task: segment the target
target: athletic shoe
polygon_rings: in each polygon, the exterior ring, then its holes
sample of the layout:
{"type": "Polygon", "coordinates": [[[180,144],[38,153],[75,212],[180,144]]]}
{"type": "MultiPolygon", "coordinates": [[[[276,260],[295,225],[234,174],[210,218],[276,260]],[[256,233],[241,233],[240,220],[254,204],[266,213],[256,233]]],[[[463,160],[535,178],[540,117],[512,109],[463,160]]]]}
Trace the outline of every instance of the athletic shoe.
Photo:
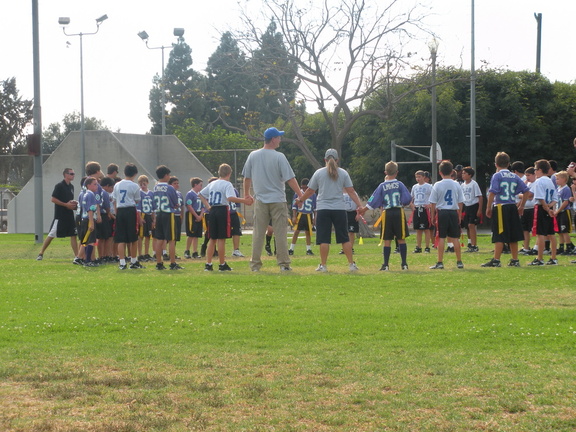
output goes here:
{"type": "Polygon", "coordinates": [[[36,260],[41,261],[43,258],[43,254],[39,254],[36,259],[36,260]]]}
{"type": "Polygon", "coordinates": [[[426,247],[424,250],[425,253],[430,253],[431,252],[429,247],[426,247]]]}
{"type": "Polygon", "coordinates": [[[310,255],[313,256],[314,254],[312,250],[310,249],[309,248],[306,252],[306,255],[310,255]]]}
{"type": "Polygon", "coordinates": [[[91,262],[84,262],[83,265],[85,267],[98,267],[99,265],[98,263],[94,261],[89,261],[91,262]]]}
{"type": "Polygon", "coordinates": [[[355,262],[349,264],[349,271],[351,272],[355,272],[359,270],[356,264],[355,263],[355,262]]]}
{"type": "Polygon", "coordinates": [[[543,255],[550,255],[551,253],[550,249],[546,249],[543,251],[543,255]]]}
{"type": "Polygon", "coordinates": [[[556,259],[552,259],[551,257],[547,263],[546,261],[546,265],[558,265],[558,260],[556,259]]]}
{"type": "Polygon", "coordinates": [[[139,261],[135,261],[137,262],[131,264],[129,268],[132,269],[144,269],[145,267],[141,265],[139,261]]]}
{"type": "Polygon", "coordinates": [[[464,267],[464,265],[462,261],[457,261],[457,268],[459,269],[463,269],[464,267]]]}
{"type": "Polygon", "coordinates": [[[451,247],[447,247],[446,251],[444,252],[449,253],[454,253],[455,251],[453,246],[451,247]]]}
{"type": "Polygon", "coordinates": [[[422,253],[422,248],[420,247],[415,247],[415,248],[413,252],[414,253],[422,253]]]}
{"type": "Polygon", "coordinates": [[[204,272],[205,271],[213,271],[213,265],[211,264],[206,263],[205,266],[204,272]]]}
{"type": "Polygon", "coordinates": [[[265,245],[265,250],[268,256],[272,256],[271,246],[268,244],[265,245]]]}
{"type": "Polygon", "coordinates": [[[400,251],[399,247],[396,247],[393,252],[393,253],[397,254],[401,252],[400,251]]]}
{"type": "Polygon", "coordinates": [[[407,270],[409,269],[407,264],[402,264],[401,268],[403,269],[401,270],[407,270]]]}
{"type": "Polygon", "coordinates": [[[169,261],[170,259],[169,255],[166,253],[164,254],[163,255],[163,260],[165,261],[169,261]]]}
{"type": "Polygon", "coordinates": [[[481,264],[481,267],[501,267],[501,263],[500,260],[497,260],[493,258],[491,260],[483,264],[481,264]]]}
{"type": "Polygon", "coordinates": [[[75,258],[72,263],[75,265],[83,265],[83,260],[81,258],[75,257],[75,258]]]}
{"type": "Polygon", "coordinates": [[[520,251],[519,249],[519,254],[524,255],[530,255],[531,249],[527,249],[523,248],[520,251]]]}
{"type": "Polygon", "coordinates": [[[328,271],[326,266],[325,266],[321,264],[317,267],[316,271],[319,272],[326,272],[328,271]]]}
{"type": "Polygon", "coordinates": [[[165,270],[166,268],[163,263],[157,263],[156,266],[156,270],[165,270]]]}
{"type": "Polygon", "coordinates": [[[186,250],[184,253],[184,257],[187,259],[191,259],[192,257],[189,250],[186,250]]]}
{"type": "Polygon", "coordinates": [[[179,270],[184,269],[183,267],[178,264],[174,262],[175,263],[171,263],[169,267],[170,270],[179,270]]]}
{"type": "Polygon", "coordinates": [[[288,253],[291,257],[292,256],[294,255],[294,250],[290,249],[289,248],[288,253]]]}
{"type": "Polygon", "coordinates": [[[129,267],[125,264],[120,264],[118,268],[121,270],[125,270],[129,267]]]}
{"type": "Polygon", "coordinates": [[[343,255],[344,253],[343,249],[342,248],[339,252],[340,255],[343,255]]]}
{"type": "Polygon", "coordinates": [[[237,249],[233,251],[232,256],[239,257],[244,257],[244,256],[239,249],[237,249]]]}
{"type": "Polygon", "coordinates": [[[380,271],[389,271],[389,267],[390,266],[386,265],[383,264],[380,269],[380,271]]]}
{"type": "Polygon", "coordinates": [[[520,267],[520,263],[519,260],[515,259],[511,259],[508,264],[509,267],[520,267]]]}
{"type": "Polygon", "coordinates": [[[430,266],[429,269],[444,269],[444,266],[442,262],[437,262],[434,266],[430,266]]]}
{"type": "Polygon", "coordinates": [[[146,262],[151,262],[156,260],[149,255],[150,254],[145,254],[144,257],[146,262]]]}
{"type": "Polygon", "coordinates": [[[232,267],[231,269],[228,264],[225,262],[224,264],[220,264],[219,267],[219,271],[223,272],[224,271],[232,271],[232,267]]]}
{"type": "Polygon", "coordinates": [[[544,261],[541,261],[536,258],[535,259],[527,265],[532,266],[541,266],[545,265],[544,261]]]}
{"type": "Polygon", "coordinates": [[[472,253],[479,252],[479,250],[478,246],[475,246],[469,245],[466,251],[468,253],[472,253]]]}
{"type": "Polygon", "coordinates": [[[292,271],[292,268],[290,266],[286,265],[282,265],[281,267],[280,265],[280,271],[283,272],[288,272],[292,271]]]}

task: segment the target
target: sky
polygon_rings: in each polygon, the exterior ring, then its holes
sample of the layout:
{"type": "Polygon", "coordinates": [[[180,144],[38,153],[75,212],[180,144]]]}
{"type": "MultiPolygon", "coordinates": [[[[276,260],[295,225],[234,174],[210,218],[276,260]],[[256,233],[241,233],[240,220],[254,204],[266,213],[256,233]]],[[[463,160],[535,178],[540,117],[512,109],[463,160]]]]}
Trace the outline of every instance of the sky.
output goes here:
{"type": "MultiPolygon", "coordinates": [[[[240,28],[238,0],[214,0],[207,2],[184,0],[165,0],[161,2],[126,0],[38,0],[40,37],[40,74],[42,125],[44,129],[51,123],[60,122],[66,114],[80,110],[80,64],[79,37],[66,37],[58,23],[58,17],[70,17],[69,33],[89,33],[96,30],[96,18],[106,14],[110,17],[100,27],[98,34],[83,36],[84,92],[85,116],[100,119],[112,130],[127,133],[147,133],[151,126],[149,119],[149,93],[154,75],[162,70],[161,50],[149,50],[137,35],[142,29],[148,33],[150,46],[169,46],[177,40],[173,35],[173,27],[185,28],[185,40],[191,46],[194,70],[203,71],[209,57],[218,46],[221,33],[227,30],[240,28]]],[[[575,0],[475,0],[476,65],[515,70],[535,70],[537,24],[533,13],[543,13],[541,72],[552,81],[576,82],[576,57],[572,51],[576,45],[576,33],[572,30],[576,7],[575,0]]],[[[32,0],[3,1],[0,17],[0,80],[15,77],[20,94],[25,99],[33,99],[32,0]]],[[[431,7],[425,25],[437,35],[439,41],[438,66],[454,66],[469,69],[471,62],[471,0],[420,0],[431,7]]],[[[424,58],[429,50],[425,40],[414,42],[421,45],[418,51],[424,58]]],[[[417,0],[400,0],[412,6],[417,0]]],[[[165,50],[166,63],[170,53],[165,50]]],[[[258,0],[249,0],[253,6],[258,0]]]]}

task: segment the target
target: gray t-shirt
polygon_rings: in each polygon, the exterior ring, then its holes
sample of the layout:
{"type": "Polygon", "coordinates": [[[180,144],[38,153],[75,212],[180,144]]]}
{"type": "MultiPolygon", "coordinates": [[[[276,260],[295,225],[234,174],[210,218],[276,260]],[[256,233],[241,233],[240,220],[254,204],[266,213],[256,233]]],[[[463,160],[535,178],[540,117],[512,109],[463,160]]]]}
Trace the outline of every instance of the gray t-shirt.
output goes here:
{"type": "Polygon", "coordinates": [[[247,159],[242,172],[243,177],[252,179],[252,186],[254,190],[254,197],[261,202],[266,203],[271,203],[286,202],[285,186],[285,182],[295,177],[295,175],[285,155],[272,149],[265,149],[263,148],[250,153],[247,159]]]}
{"type": "Polygon", "coordinates": [[[327,168],[325,167],[317,170],[313,175],[309,182],[308,186],[317,192],[317,210],[345,210],[346,206],[344,201],[343,188],[354,186],[349,175],[344,169],[338,167],[338,177],[335,181],[329,176],[327,168]]]}

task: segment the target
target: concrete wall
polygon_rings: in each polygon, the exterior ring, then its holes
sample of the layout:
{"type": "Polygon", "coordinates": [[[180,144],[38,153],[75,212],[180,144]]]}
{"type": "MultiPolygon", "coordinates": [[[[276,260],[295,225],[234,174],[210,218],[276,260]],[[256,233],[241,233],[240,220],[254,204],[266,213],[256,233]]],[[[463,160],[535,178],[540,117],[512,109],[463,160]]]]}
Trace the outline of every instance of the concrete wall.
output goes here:
{"type": "MultiPolygon", "coordinates": [[[[139,172],[148,176],[153,187],[155,176],[156,166],[163,164],[169,167],[174,175],[180,179],[181,191],[184,195],[189,189],[189,178],[195,176],[206,180],[213,176],[186,147],[174,136],[162,136],[113,133],[108,131],[85,131],[85,153],[86,161],[97,161],[101,164],[104,174],[109,163],[119,164],[121,176],[125,163],[130,162],[137,165],[139,172]]],[[[72,168],[77,173],[74,183],[76,196],[80,191],[80,181],[84,174],[84,169],[81,162],[81,132],[71,132],[43,165],[43,232],[48,232],[53,218],[54,206],[51,202],[51,195],[55,185],[63,179],[63,168],[72,168]]],[[[34,189],[33,177],[10,203],[8,209],[8,232],[13,233],[34,233],[35,228],[34,189]]]]}

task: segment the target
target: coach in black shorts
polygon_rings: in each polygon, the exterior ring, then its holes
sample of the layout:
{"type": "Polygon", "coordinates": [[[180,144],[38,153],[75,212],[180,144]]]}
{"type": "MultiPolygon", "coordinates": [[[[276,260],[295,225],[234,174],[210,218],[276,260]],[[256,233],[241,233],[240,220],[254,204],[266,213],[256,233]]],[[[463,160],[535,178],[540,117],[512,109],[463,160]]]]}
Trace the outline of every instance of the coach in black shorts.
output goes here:
{"type": "Polygon", "coordinates": [[[70,237],[71,246],[75,257],[78,255],[77,232],[74,213],[78,203],[74,199],[74,185],[71,183],[74,178],[75,174],[74,170],[70,168],[65,168],[63,172],[64,177],[63,181],[55,185],[52,195],[51,201],[55,204],[54,209],[54,219],[47,237],[36,260],[42,260],[45,251],[55,237],[61,238],[70,237]]]}

